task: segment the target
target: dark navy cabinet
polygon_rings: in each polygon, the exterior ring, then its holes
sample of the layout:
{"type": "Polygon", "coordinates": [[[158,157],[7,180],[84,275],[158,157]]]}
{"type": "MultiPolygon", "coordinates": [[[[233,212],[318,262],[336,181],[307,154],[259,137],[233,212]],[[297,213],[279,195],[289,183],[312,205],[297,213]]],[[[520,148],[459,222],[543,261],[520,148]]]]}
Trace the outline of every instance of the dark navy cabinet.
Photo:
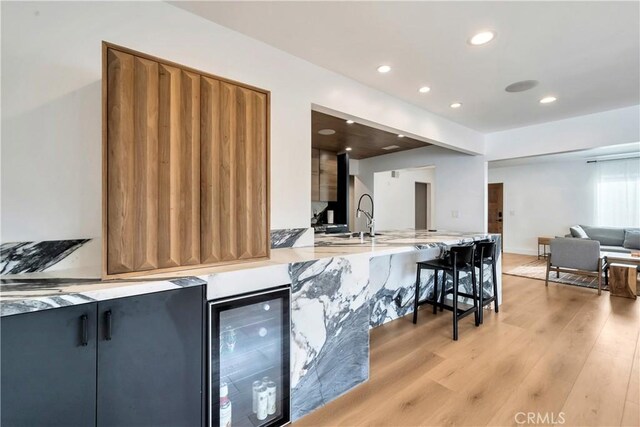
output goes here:
{"type": "Polygon", "coordinates": [[[201,426],[202,422],[203,360],[202,348],[203,334],[203,287],[193,287],[183,289],[108,301],[99,303],[97,385],[97,427],[144,426],[201,426]]]}
{"type": "Polygon", "coordinates": [[[1,426],[96,426],[100,427],[123,426],[203,426],[204,359],[203,354],[204,330],[204,288],[199,286],[5,317],[1,319],[2,346],[1,375],[1,426]]]}
{"type": "Polygon", "coordinates": [[[0,424],[7,427],[58,426],[63,427],[95,425],[96,395],[96,364],[97,352],[96,331],[97,303],[4,317],[0,319],[1,348],[0,401],[0,424]]]}

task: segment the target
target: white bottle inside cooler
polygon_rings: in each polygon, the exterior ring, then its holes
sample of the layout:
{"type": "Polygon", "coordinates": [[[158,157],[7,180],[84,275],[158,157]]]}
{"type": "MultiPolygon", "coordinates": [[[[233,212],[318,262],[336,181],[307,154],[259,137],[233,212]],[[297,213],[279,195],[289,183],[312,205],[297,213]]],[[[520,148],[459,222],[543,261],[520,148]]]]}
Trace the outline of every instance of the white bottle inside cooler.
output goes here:
{"type": "Polygon", "coordinates": [[[232,406],[231,402],[228,397],[228,388],[227,384],[223,382],[220,387],[220,427],[231,427],[232,423],[232,406]]]}

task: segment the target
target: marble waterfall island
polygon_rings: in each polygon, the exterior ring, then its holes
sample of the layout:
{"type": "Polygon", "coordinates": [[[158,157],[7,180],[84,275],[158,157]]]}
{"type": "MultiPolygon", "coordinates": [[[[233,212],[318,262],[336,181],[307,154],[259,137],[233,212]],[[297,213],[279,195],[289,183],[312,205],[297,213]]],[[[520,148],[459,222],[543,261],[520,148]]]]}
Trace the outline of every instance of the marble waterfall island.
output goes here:
{"type": "MultiPolygon", "coordinates": [[[[369,329],[412,313],[415,290],[416,262],[440,257],[448,246],[489,238],[500,243],[500,236],[471,233],[440,233],[421,231],[382,232],[375,240],[316,234],[315,247],[272,250],[271,264],[264,264],[255,269],[215,273],[208,275],[207,296],[212,299],[291,283],[291,392],[292,420],[296,420],[331,401],[367,380],[369,376],[369,329]]],[[[421,279],[421,298],[425,298],[433,289],[433,274],[424,270],[421,279]]],[[[490,269],[486,267],[483,287],[488,294],[492,293],[490,269]]],[[[461,284],[467,292],[471,292],[471,277],[461,274],[461,284]]],[[[498,288],[501,292],[501,267],[498,261],[498,288]]]]}

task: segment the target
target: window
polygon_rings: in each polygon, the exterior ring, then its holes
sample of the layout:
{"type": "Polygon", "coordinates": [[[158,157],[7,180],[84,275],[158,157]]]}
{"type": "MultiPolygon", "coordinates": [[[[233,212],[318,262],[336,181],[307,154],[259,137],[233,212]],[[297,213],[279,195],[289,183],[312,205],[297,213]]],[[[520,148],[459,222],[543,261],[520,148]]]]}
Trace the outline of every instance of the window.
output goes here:
{"type": "Polygon", "coordinates": [[[596,172],[595,189],[595,214],[596,224],[600,226],[635,227],[640,227],[640,158],[599,161],[595,163],[596,172]]]}

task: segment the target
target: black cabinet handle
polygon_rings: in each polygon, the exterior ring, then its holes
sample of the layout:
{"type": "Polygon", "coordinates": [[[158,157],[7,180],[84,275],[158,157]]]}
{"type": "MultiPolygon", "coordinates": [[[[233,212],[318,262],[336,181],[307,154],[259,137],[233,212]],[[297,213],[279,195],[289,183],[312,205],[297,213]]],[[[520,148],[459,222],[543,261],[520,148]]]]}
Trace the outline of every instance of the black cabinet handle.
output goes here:
{"type": "Polygon", "coordinates": [[[81,345],[83,346],[87,346],[88,344],[88,316],[85,314],[81,316],[81,345]]]}
{"type": "Polygon", "coordinates": [[[112,314],[111,310],[109,310],[105,312],[105,339],[107,340],[111,340],[112,338],[112,314]]]}

